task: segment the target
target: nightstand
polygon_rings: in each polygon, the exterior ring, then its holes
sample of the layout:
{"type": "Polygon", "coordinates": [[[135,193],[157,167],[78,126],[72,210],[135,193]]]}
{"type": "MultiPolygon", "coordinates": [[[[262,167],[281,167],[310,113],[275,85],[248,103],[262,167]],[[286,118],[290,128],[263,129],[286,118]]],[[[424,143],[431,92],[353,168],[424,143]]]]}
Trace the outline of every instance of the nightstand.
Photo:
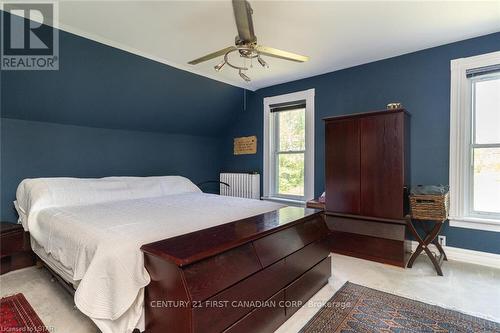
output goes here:
{"type": "Polygon", "coordinates": [[[4,222],[0,222],[0,256],[1,260],[0,269],[0,275],[11,271],[30,266],[35,265],[35,257],[30,247],[29,234],[23,230],[22,226],[19,224],[4,222]]]}

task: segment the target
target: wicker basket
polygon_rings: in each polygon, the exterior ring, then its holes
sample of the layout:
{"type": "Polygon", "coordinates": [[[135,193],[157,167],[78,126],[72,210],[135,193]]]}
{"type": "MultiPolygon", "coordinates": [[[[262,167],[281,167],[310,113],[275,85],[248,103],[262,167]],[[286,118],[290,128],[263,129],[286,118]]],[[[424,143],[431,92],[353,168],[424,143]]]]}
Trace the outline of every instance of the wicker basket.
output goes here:
{"type": "Polygon", "coordinates": [[[446,220],[448,216],[449,206],[449,193],[444,194],[437,194],[433,195],[425,194],[414,194],[410,195],[410,202],[412,218],[422,220],[446,220]]]}

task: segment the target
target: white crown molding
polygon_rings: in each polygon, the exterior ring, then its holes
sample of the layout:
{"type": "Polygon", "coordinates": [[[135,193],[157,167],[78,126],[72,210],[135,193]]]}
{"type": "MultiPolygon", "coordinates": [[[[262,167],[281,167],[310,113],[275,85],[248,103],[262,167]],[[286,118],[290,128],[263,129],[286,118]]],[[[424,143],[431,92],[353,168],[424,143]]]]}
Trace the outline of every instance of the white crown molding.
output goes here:
{"type": "MultiPolygon", "coordinates": [[[[197,66],[188,66],[187,61],[206,52],[212,51],[230,42],[236,31],[234,27],[230,1],[200,1],[196,2],[159,0],[146,2],[134,0],[89,1],[51,0],[61,8],[61,30],[81,36],[183,70],[227,84],[255,91],[262,88],[319,75],[376,61],[498,32],[500,15],[494,2],[474,4],[470,1],[460,4],[440,2],[437,9],[435,3],[398,2],[396,6],[391,6],[391,13],[375,2],[361,5],[355,2],[343,3],[329,1],[310,4],[305,1],[294,1],[285,7],[277,1],[253,1],[256,13],[255,22],[259,29],[257,34],[263,44],[305,54],[311,57],[311,61],[301,65],[276,59],[269,59],[273,71],[267,71],[259,67],[252,73],[252,81],[249,86],[233,72],[216,73],[208,62],[197,66]],[[361,14],[367,27],[380,22],[379,17],[391,17],[396,20],[387,20],[362,35],[363,27],[353,22],[351,13],[359,13],[359,6],[367,9],[361,14]],[[429,23],[423,27],[421,21],[429,18],[429,23]],[[297,22],[293,20],[299,15],[303,18],[297,22]],[[393,29],[398,25],[402,29],[393,29]],[[282,30],[275,27],[287,27],[282,30]]],[[[32,0],[38,2],[48,0],[32,0]]]]}
{"type": "Polygon", "coordinates": [[[187,65],[175,63],[140,50],[118,42],[110,40],[98,35],[90,33],[74,27],[70,25],[59,22],[58,25],[58,29],[105,45],[125,51],[129,53],[149,59],[169,66],[201,76],[217,81],[233,86],[247,90],[256,91],[256,88],[251,85],[251,83],[245,83],[237,84],[218,75],[216,73],[212,74],[207,74],[197,70],[187,65]]]}
{"type": "MultiPolygon", "coordinates": [[[[69,33],[115,48],[125,51],[129,53],[155,61],[169,66],[201,76],[217,81],[233,86],[247,90],[254,91],[258,90],[250,83],[246,83],[237,84],[218,75],[216,73],[212,74],[207,74],[197,70],[187,65],[175,63],[129,46],[103,37],[95,34],[89,33],[85,31],[68,24],[62,23],[57,20],[55,20],[52,26],[57,29],[69,33]]],[[[35,18],[33,20],[39,23],[44,23],[35,18]]]]}
{"type": "MultiPolygon", "coordinates": [[[[454,247],[444,246],[443,248],[447,256],[448,260],[458,261],[468,263],[491,267],[494,268],[500,268],[500,254],[496,254],[492,253],[477,251],[454,247]]],[[[414,241],[411,241],[412,252],[418,247],[418,242],[414,241]]],[[[422,255],[426,255],[423,252],[422,255]]]]}

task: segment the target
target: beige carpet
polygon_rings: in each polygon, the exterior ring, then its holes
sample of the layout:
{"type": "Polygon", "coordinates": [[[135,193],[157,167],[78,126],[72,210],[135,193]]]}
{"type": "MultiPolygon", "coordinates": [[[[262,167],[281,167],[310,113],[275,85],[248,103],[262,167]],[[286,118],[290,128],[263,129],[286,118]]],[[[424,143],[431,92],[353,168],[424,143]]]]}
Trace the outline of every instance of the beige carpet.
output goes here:
{"type": "Polygon", "coordinates": [[[322,289],[289,320],[278,329],[277,333],[287,333],[298,332],[333,295],[347,281],[412,299],[417,300],[491,320],[500,322],[500,270],[487,267],[454,261],[444,262],[443,267],[444,277],[438,277],[428,259],[424,256],[419,256],[412,269],[405,269],[341,255],[332,255],[332,277],[329,284],[322,289]]]}
{"type": "MultiPolygon", "coordinates": [[[[289,320],[280,327],[278,333],[289,333],[298,332],[321,307],[347,280],[357,284],[399,295],[500,322],[500,270],[481,266],[451,261],[443,264],[444,277],[437,276],[427,258],[420,256],[412,269],[404,269],[340,255],[332,255],[332,277],[330,283],[314,296],[311,301],[302,308],[289,320]]],[[[98,331],[91,321],[74,308],[71,296],[56,282],[51,282],[50,274],[43,269],[32,267],[0,276],[0,295],[4,296],[22,292],[45,324],[54,328],[55,332],[93,333],[98,331]]]]}
{"type": "Polygon", "coordinates": [[[464,314],[451,310],[387,293],[355,284],[347,282],[328,302],[304,327],[300,333],[345,333],[368,332],[425,332],[429,333],[460,332],[480,332],[489,333],[500,332],[500,324],[480,318],[464,314]]]}
{"type": "Polygon", "coordinates": [[[100,332],[90,319],[83,315],[74,305],[72,296],[57,283],[51,281],[51,276],[48,271],[42,268],[38,268],[34,266],[5,274],[0,277],[0,292],[1,296],[11,295],[17,293],[23,293],[27,300],[43,322],[52,332],[59,333],[67,332],[76,333],[95,333],[100,332]]]}

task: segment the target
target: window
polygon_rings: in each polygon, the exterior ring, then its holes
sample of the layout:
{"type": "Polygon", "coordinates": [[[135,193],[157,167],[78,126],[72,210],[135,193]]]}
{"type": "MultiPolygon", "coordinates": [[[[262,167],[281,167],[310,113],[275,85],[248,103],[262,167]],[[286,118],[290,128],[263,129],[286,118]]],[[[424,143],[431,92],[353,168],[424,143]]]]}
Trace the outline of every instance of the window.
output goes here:
{"type": "Polygon", "coordinates": [[[274,126],[275,138],[272,150],[274,161],[274,169],[270,171],[275,173],[275,191],[277,196],[288,197],[304,197],[305,137],[305,104],[300,104],[282,108],[271,108],[274,126]]]}
{"type": "Polygon", "coordinates": [[[486,74],[471,78],[472,94],[472,110],[473,114],[472,143],[471,151],[473,156],[472,161],[472,167],[471,212],[477,215],[491,215],[499,217],[500,213],[500,71],[491,75],[486,74]]]}
{"type": "Polygon", "coordinates": [[[264,198],[274,200],[302,203],[313,198],[314,194],[314,165],[313,161],[314,151],[314,89],[306,91],[266,98],[264,100],[264,198]]]}
{"type": "Polygon", "coordinates": [[[454,226],[495,231],[500,231],[500,51],[484,55],[468,58],[453,60],[452,67],[450,161],[450,196],[451,200],[450,215],[450,224],[454,226]]]}

